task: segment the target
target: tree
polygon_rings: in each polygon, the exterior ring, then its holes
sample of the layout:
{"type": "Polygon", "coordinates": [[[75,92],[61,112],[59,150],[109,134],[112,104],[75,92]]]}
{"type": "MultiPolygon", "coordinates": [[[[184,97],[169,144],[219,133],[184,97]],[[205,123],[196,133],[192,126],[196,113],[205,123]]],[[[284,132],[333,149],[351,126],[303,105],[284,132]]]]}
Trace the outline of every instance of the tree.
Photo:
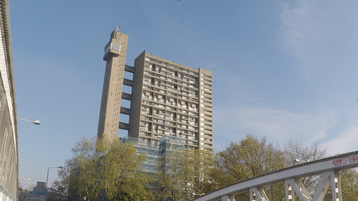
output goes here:
{"type": "Polygon", "coordinates": [[[59,176],[62,182],[62,185],[67,187],[68,194],[74,199],[82,200],[85,198],[89,200],[153,200],[152,194],[148,186],[150,179],[148,175],[144,174],[141,170],[141,165],[147,159],[142,155],[138,155],[133,145],[128,143],[123,143],[118,140],[109,141],[104,137],[100,139],[95,138],[89,139],[84,138],[77,143],[72,149],[73,157],[65,161],[65,167],[60,171],[59,176]]]}
{"type": "Polygon", "coordinates": [[[62,186],[62,182],[57,180],[53,183],[51,188],[48,189],[48,195],[46,199],[48,201],[66,201],[68,197],[68,195],[64,186],[62,186]]]}
{"type": "MultiPolygon", "coordinates": [[[[302,141],[300,142],[299,142],[295,140],[289,140],[283,144],[284,149],[285,165],[287,167],[288,167],[299,164],[299,163],[312,161],[324,158],[327,154],[326,152],[326,148],[321,147],[317,141],[307,145],[303,145],[302,141]],[[299,161],[296,160],[298,159],[299,161]]],[[[302,178],[301,182],[309,192],[313,194],[317,185],[320,180],[320,175],[313,175],[306,177],[302,178]]]]}
{"type": "Polygon", "coordinates": [[[283,153],[277,148],[273,146],[273,144],[266,142],[266,138],[263,138],[260,140],[255,137],[251,135],[247,135],[245,139],[241,140],[239,143],[231,142],[229,147],[222,151],[217,153],[214,162],[214,167],[212,170],[211,174],[214,180],[218,187],[222,187],[227,185],[272,171],[280,169],[284,167],[283,153]]]}
{"type": "MultiPolygon", "coordinates": [[[[222,187],[256,176],[269,172],[280,169],[284,167],[284,159],[282,151],[271,143],[267,143],[266,138],[258,139],[251,135],[247,135],[245,139],[241,140],[239,143],[231,142],[229,147],[222,151],[217,153],[215,158],[213,167],[210,174],[214,181],[216,188],[222,187]]],[[[265,188],[267,195],[270,200],[279,200],[284,197],[284,188],[283,184],[276,184],[278,185],[270,186],[265,188]]]]}
{"type": "Polygon", "coordinates": [[[213,157],[212,152],[207,152],[199,150],[184,150],[182,151],[177,151],[167,155],[163,155],[161,159],[160,158],[159,171],[155,175],[155,192],[157,200],[166,200],[169,198],[173,200],[192,200],[197,195],[201,195],[209,191],[212,180],[209,174],[209,171],[212,165],[213,157]]]}
{"type": "Polygon", "coordinates": [[[340,171],[341,183],[342,192],[343,192],[342,198],[343,200],[352,201],[358,200],[358,173],[356,169],[345,169],[347,170],[342,170],[340,171]]]}
{"type": "Polygon", "coordinates": [[[285,164],[288,167],[294,165],[298,164],[297,163],[296,159],[298,159],[303,162],[312,161],[324,158],[327,154],[326,152],[326,148],[324,148],[320,146],[318,141],[312,143],[305,146],[303,143],[295,140],[287,140],[283,145],[284,148],[285,164]]]}
{"type": "MultiPolygon", "coordinates": [[[[341,187],[342,191],[342,200],[347,201],[354,201],[358,200],[358,173],[356,169],[347,169],[343,170],[340,170],[341,187]]],[[[331,201],[332,199],[332,187],[330,186],[323,200],[324,201],[331,201]]]]}

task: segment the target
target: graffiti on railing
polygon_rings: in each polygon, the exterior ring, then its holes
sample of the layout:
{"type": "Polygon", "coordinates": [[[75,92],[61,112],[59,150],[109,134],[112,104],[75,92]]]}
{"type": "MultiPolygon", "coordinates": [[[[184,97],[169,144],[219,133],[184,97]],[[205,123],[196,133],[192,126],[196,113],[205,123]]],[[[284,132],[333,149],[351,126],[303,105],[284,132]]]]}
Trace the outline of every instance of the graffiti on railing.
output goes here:
{"type": "Polygon", "coordinates": [[[332,165],[336,166],[345,165],[348,163],[350,164],[353,163],[358,163],[358,155],[352,155],[348,156],[336,159],[332,161],[332,165]]]}

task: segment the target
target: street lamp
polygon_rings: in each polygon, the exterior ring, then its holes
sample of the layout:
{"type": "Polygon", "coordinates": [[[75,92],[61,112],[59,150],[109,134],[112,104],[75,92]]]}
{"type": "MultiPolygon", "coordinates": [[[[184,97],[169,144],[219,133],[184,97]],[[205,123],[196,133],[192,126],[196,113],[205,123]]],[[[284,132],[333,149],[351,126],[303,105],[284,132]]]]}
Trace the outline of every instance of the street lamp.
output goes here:
{"type": "Polygon", "coordinates": [[[47,171],[47,175],[46,184],[46,189],[48,185],[48,180],[49,170],[52,168],[62,168],[60,169],[64,168],[61,166],[57,166],[59,167],[49,167],[47,171]]]}
{"type": "Polygon", "coordinates": [[[205,195],[205,193],[197,194],[193,192],[193,195],[196,196],[201,196],[205,195]]]}
{"type": "Polygon", "coordinates": [[[32,123],[34,123],[34,125],[40,125],[40,121],[38,120],[33,121],[21,118],[18,117],[18,119],[24,121],[32,123]]]}
{"type": "Polygon", "coordinates": [[[27,180],[28,181],[32,181],[30,180],[32,179],[28,178],[19,177],[19,179],[27,180]]]}
{"type": "Polygon", "coordinates": [[[305,161],[299,160],[297,157],[296,159],[292,161],[295,163],[306,163],[311,162],[309,160],[305,161]]]}

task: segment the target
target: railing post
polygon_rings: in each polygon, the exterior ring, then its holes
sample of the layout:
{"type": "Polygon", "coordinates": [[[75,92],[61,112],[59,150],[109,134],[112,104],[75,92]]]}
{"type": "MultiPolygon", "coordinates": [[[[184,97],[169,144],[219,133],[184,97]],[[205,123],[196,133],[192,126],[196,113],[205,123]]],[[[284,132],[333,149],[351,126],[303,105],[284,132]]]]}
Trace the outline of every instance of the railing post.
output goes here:
{"type": "Polygon", "coordinates": [[[339,170],[333,170],[331,174],[331,183],[332,195],[332,199],[335,201],[342,201],[342,195],[341,182],[339,172],[339,170]]]}
{"type": "Polygon", "coordinates": [[[286,179],[285,184],[285,191],[286,201],[295,201],[294,190],[293,192],[292,185],[291,187],[286,179]]]}

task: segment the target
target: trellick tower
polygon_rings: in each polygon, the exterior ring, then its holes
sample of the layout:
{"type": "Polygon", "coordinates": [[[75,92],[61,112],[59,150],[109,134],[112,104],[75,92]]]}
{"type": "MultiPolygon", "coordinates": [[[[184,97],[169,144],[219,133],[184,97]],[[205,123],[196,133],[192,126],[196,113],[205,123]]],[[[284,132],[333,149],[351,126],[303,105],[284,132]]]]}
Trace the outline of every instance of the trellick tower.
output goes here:
{"type": "Polygon", "coordinates": [[[134,68],[125,64],[126,50],[128,38],[126,34],[121,33],[117,29],[112,32],[110,42],[106,45],[103,59],[106,61],[106,67],[101,106],[98,130],[98,137],[102,137],[104,133],[107,139],[113,139],[118,137],[118,129],[122,129],[128,131],[128,137],[136,139],[139,144],[159,148],[161,138],[166,137],[184,139],[186,149],[200,149],[209,151],[213,151],[212,110],[212,75],[211,71],[201,68],[196,69],[189,67],[149,54],[144,51],[135,59],[134,68]],[[121,113],[129,116],[129,123],[120,122],[119,118],[121,113]],[[130,108],[121,107],[121,100],[124,99],[130,101],[130,108]],[[123,92],[123,85],[131,86],[131,92],[127,93],[123,92]],[[125,72],[133,74],[132,79],[127,79],[123,77],[125,72]]]}
{"type": "Polygon", "coordinates": [[[120,111],[122,95],[123,83],[125,67],[126,53],[128,39],[128,35],[119,32],[119,27],[113,31],[111,35],[110,40],[105,47],[103,59],[106,61],[106,66],[103,87],[99,120],[97,137],[102,137],[104,133],[107,138],[111,139],[116,138],[118,134],[119,120],[120,111]]]}

